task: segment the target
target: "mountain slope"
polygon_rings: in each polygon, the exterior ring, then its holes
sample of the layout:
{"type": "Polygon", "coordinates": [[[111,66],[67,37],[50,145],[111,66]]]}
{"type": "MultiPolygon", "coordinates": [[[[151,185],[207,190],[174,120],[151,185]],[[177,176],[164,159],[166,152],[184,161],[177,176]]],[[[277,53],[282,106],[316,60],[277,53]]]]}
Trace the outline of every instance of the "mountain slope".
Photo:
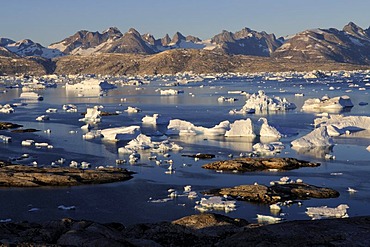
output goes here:
{"type": "Polygon", "coordinates": [[[33,56],[37,56],[49,59],[56,57],[62,56],[64,55],[60,50],[56,49],[52,49],[46,48],[39,44],[40,43],[35,43],[31,40],[27,39],[16,42],[10,43],[9,43],[5,46],[8,50],[22,57],[33,56]]]}
{"type": "Polygon", "coordinates": [[[355,23],[350,23],[341,30],[338,30],[333,28],[327,29],[320,29],[308,30],[297,34],[287,41],[271,55],[275,58],[295,59],[316,61],[317,60],[327,60],[346,63],[363,64],[370,64],[370,38],[367,32],[354,24],[355,23]]]}

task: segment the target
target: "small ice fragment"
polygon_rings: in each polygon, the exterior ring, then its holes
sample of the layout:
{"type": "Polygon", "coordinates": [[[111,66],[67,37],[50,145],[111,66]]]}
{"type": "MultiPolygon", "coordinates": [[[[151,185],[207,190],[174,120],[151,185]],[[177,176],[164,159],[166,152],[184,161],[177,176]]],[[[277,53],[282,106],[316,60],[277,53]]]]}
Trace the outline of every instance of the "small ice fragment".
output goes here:
{"type": "Polygon", "coordinates": [[[348,217],[347,210],[349,207],[349,206],[345,204],[341,204],[335,208],[330,208],[326,206],[318,207],[308,207],[306,211],[306,214],[312,218],[313,220],[316,219],[327,218],[331,217],[338,218],[344,218],[348,217]]]}
{"type": "Polygon", "coordinates": [[[190,191],[188,194],[188,198],[190,199],[194,199],[198,197],[197,193],[194,191],[190,191]]]}
{"type": "Polygon", "coordinates": [[[77,208],[74,206],[67,206],[62,205],[58,206],[58,209],[63,210],[74,210],[77,208]]]}
{"type": "Polygon", "coordinates": [[[282,221],[282,218],[276,217],[265,215],[257,214],[257,219],[259,223],[263,223],[272,224],[282,221]]]}
{"type": "Polygon", "coordinates": [[[31,208],[27,211],[29,212],[33,212],[38,211],[41,209],[37,208],[31,208]]]}
{"type": "Polygon", "coordinates": [[[347,191],[350,193],[354,193],[359,192],[357,190],[350,187],[348,187],[347,191]]]}
{"type": "Polygon", "coordinates": [[[184,186],[184,192],[190,192],[191,190],[191,185],[188,185],[184,186]]]}

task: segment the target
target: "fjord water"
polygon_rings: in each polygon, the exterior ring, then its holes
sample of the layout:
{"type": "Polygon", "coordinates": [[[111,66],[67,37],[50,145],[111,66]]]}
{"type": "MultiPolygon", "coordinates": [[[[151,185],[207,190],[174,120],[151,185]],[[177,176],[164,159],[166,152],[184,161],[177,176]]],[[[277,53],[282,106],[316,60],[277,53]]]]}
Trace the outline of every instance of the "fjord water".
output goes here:
{"type": "MultiPolygon", "coordinates": [[[[233,154],[235,158],[241,153],[252,152],[252,146],[259,139],[193,136],[181,137],[171,137],[171,140],[185,148],[178,152],[170,152],[171,157],[167,158],[158,153],[158,159],[172,159],[174,163],[175,173],[165,175],[168,165],[164,164],[158,166],[147,158],[151,155],[148,151],[141,152],[142,157],[138,163],[131,165],[127,163],[119,166],[136,172],[132,180],[111,184],[71,187],[23,188],[0,188],[0,219],[39,221],[68,217],[106,222],[116,221],[126,224],[171,220],[198,212],[194,210],[195,201],[181,196],[171,201],[160,203],[149,202],[150,200],[167,198],[169,188],[175,188],[181,195],[184,185],[191,185],[193,190],[199,192],[212,188],[257,183],[266,185],[286,175],[293,179],[301,178],[304,182],[318,186],[330,187],[340,192],[340,197],[333,199],[313,199],[303,202],[302,207],[295,204],[289,207],[283,207],[283,218],[289,220],[310,218],[304,214],[306,207],[327,205],[333,207],[345,203],[349,205],[348,216],[367,215],[370,204],[370,183],[368,177],[370,170],[370,152],[365,149],[370,143],[370,136],[362,134],[334,138],[336,145],[330,150],[316,149],[309,152],[302,151],[298,152],[290,148],[291,141],[310,132],[313,128],[314,113],[308,113],[300,111],[305,99],[319,97],[349,95],[354,105],[353,109],[340,114],[370,116],[370,105],[359,106],[359,102],[369,102],[369,87],[359,78],[351,78],[351,82],[367,88],[364,92],[350,86],[346,78],[309,80],[291,79],[284,82],[272,81],[264,81],[259,77],[253,78],[237,78],[188,84],[176,87],[185,93],[174,96],[161,96],[157,90],[164,87],[162,81],[154,81],[147,85],[137,86],[119,86],[101,96],[96,91],[79,95],[72,91],[68,91],[61,85],[38,92],[44,96],[44,100],[39,102],[27,102],[27,105],[15,108],[15,114],[0,114],[0,120],[24,125],[24,128],[36,128],[41,132],[19,134],[2,131],[0,133],[12,137],[12,143],[0,143],[0,159],[7,159],[27,153],[32,157],[18,162],[26,165],[36,160],[39,165],[49,165],[54,161],[62,157],[67,160],[66,165],[72,160],[89,162],[94,166],[116,165],[115,159],[129,159],[126,155],[118,155],[117,148],[124,146],[126,142],[111,143],[101,139],[85,140],[81,137],[85,132],[79,128],[84,124],[78,121],[88,106],[103,105],[106,112],[121,112],[116,116],[105,116],[96,128],[100,129],[123,126],[140,125],[143,133],[149,135],[158,131],[165,132],[167,126],[150,126],[142,125],[141,120],[144,115],[159,114],[188,121],[198,126],[212,127],[224,120],[234,121],[238,119],[251,118],[254,124],[261,117],[266,117],[271,125],[278,128],[288,135],[280,140],[287,146],[277,157],[292,157],[322,163],[318,168],[303,168],[286,172],[220,173],[202,169],[203,164],[216,160],[229,159],[228,155],[233,154]],[[227,93],[239,90],[254,94],[259,90],[264,90],[268,96],[284,97],[297,105],[297,109],[283,112],[259,114],[237,115],[230,115],[228,110],[241,108],[245,102],[245,96],[227,93]],[[21,147],[20,142],[26,138],[53,144],[53,149],[37,149],[33,147],[21,147]],[[217,155],[213,160],[194,160],[181,154],[209,153],[217,155]],[[58,113],[48,113],[50,121],[36,122],[36,117],[44,114],[47,108],[58,108],[58,113]],[[67,113],[62,110],[62,105],[68,103],[75,104],[78,108],[78,113],[67,113]],[[221,103],[216,100],[219,96],[234,97],[239,101],[221,103]],[[130,114],[123,111],[129,106],[139,107],[143,112],[130,114]],[[57,209],[59,205],[76,206],[75,210],[66,211],[57,209]],[[329,152],[337,158],[334,160],[325,160],[323,156],[324,152],[329,152]],[[355,188],[359,192],[351,194],[346,191],[348,187],[355,188]],[[297,97],[294,93],[304,93],[304,97],[297,97]],[[32,207],[40,209],[29,212],[32,207]],[[44,131],[50,128],[50,134],[44,131]],[[335,90],[327,90],[332,86],[335,90]]],[[[227,215],[254,221],[257,213],[270,215],[269,206],[237,201],[237,209],[227,215]]],[[[8,92],[0,95],[0,104],[19,102],[20,89],[8,89],[8,92]]]]}

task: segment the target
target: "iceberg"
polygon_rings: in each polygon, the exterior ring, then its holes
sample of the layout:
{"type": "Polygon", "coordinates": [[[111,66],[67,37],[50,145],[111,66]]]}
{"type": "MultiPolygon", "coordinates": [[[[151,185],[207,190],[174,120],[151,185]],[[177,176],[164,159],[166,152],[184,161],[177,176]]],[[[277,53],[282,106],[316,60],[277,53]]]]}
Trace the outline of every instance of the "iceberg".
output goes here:
{"type": "Polygon", "coordinates": [[[319,127],[314,130],[306,135],[291,142],[291,146],[298,148],[307,148],[320,147],[331,146],[334,144],[332,139],[329,135],[326,127],[319,127]]]}
{"type": "Polygon", "coordinates": [[[327,127],[328,133],[331,136],[339,136],[345,134],[350,134],[348,133],[364,130],[370,130],[370,117],[366,116],[354,116],[332,115],[328,115],[320,118],[316,118],[314,121],[314,125],[317,127],[320,126],[327,127]]]}
{"type": "Polygon", "coordinates": [[[226,137],[243,137],[245,136],[249,137],[253,137],[257,136],[255,135],[253,126],[252,122],[250,118],[243,120],[237,120],[230,124],[230,128],[225,134],[226,137]]]}
{"type": "Polygon", "coordinates": [[[140,108],[128,106],[128,107],[125,111],[125,112],[132,113],[136,113],[141,112],[141,109],[140,108]]]}
{"type": "Polygon", "coordinates": [[[35,100],[42,101],[43,99],[43,97],[38,94],[34,92],[24,92],[20,94],[20,99],[27,100],[35,100]]]}
{"type": "Polygon", "coordinates": [[[103,80],[104,81],[95,78],[91,78],[80,82],[81,83],[71,84],[67,83],[65,86],[67,90],[95,90],[97,89],[102,90],[106,90],[116,88],[116,85],[113,84],[103,80]]]}
{"type": "Polygon", "coordinates": [[[153,114],[153,116],[149,116],[147,115],[144,117],[142,119],[143,124],[149,124],[153,125],[168,124],[171,118],[169,117],[164,117],[158,114],[153,114]]]}
{"type": "Polygon", "coordinates": [[[320,99],[319,98],[307,99],[304,103],[302,107],[303,112],[304,111],[321,112],[339,112],[345,109],[345,108],[349,108],[353,107],[353,104],[349,96],[343,95],[345,96],[340,96],[332,98],[328,97],[330,96],[325,96],[320,99]]]}
{"type": "Polygon", "coordinates": [[[14,108],[12,108],[10,104],[5,104],[4,106],[0,105],[0,113],[5,113],[7,114],[14,113],[14,108]]]}
{"type": "Polygon", "coordinates": [[[261,118],[257,121],[261,121],[263,122],[261,126],[260,132],[260,136],[263,137],[272,137],[277,138],[277,139],[282,137],[282,134],[274,127],[269,125],[267,119],[265,118],[261,118]]]}
{"type": "Polygon", "coordinates": [[[193,207],[199,211],[204,212],[210,210],[223,210],[226,212],[234,211],[236,206],[236,201],[231,200],[229,201],[222,197],[216,196],[212,196],[214,197],[206,198],[201,198],[201,201],[198,203],[200,204],[193,207]]]}
{"type": "Polygon", "coordinates": [[[100,107],[98,106],[96,106],[92,108],[87,108],[87,111],[84,118],[80,119],[79,120],[79,121],[83,121],[87,123],[97,123],[101,122],[101,114],[100,107]]]}
{"type": "Polygon", "coordinates": [[[229,121],[224,121],[215,126],[211,128],[208,128],[200,126],[196,126],[193,124],[189,122],[183,120],[177,119],[173,119],[175,120],[170,120],[169,124],[167,128],[168,129],[166,133],[168,135],[202,135],[200,134],[211,136],[221,136],[225,135],[226,131],[230,129],[230,125],[229,121]]]}
{"type": "Polygon", "coordinates": [[[185,93],[184,92],[183,90],[167,89],[165,90],[160,90],[160,94],[163,95],[169,96],[170,95],[177,95],[181,93],[185,93]]]}
{"type": "Polygon", "coordinates": [[[349,206],[345,204],[341,204],[335,208],[330,208],[326,206],[316,207],[308,207],[305,213],[313,219],[329,218],[344,218],[348,217],[347,210],[349,207],[349,206]]]}
{"type": "Polygon", "coordinates": [[[119,141],[124,140],[126,141],[131,140],[134,138],[135,138],[141,133],[140,126],[134,126],[123,127],[119,127],[103,129],[101,131],[101,136],[102,134],[104,140],[111,141],[119,141]]]}
{"type": "Polygon", "coordinates": [[[267,96],[263,90],[259,90],[257,94],[252,94],[246,102],[244,106],[243,106],[241,110],[232,110],[228,113],[235,114],[243,114],[257,112],[255,113],[260,113],[268,111],[282,111],[286,110],[295,109],[296,107],[295,103],[291,103],[285,98],[281,99],[280,97],[275,97],[271,98],[267,96]]]}

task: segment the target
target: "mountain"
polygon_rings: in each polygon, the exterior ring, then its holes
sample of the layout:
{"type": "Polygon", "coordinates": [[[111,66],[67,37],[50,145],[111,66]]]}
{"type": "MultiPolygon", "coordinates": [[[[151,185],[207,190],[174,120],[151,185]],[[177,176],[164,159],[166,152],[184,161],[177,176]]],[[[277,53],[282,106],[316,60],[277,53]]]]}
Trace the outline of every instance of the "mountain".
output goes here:
{"type": "Polygon", "coordinates": [[[242,30],[234,33],[224,30],[219,34],[215,35],[211,40],[211,43],[218,45],[216,49],[225,52],[229,54],[238,54],[247,55],[262,56],[267,57],[279,47],[282,45],[281,40],[277,39],[274,34],[268,34],[265,32],[259,32],[252,30],[248,28],[243,28],[242,30]]]}
{"type": "MultiPolygon", "coordinates": [[[[114,27],[110,27],[110,28],[106,30],[102,33],[83,30],[77,32],[73,35],[59,42],[51,44],[49,48],[53,49],[57,49],[66,54],[80,54],[89,53],[89,49],[94,48],[100,45],[105,42],[111,42],[123,36],[123,35],[118,29],[114,27]]],[[[90,51],[90,53],[94,51],[90,51]]]]}
{"type": "Polygon", "coordinates": [[[370,64],[370,40],[369,29],[364,30],[351,22],[344,27],[343,30],[338,30],[333,28],[327,29],[316,29],[304,31],[295,35],[288,40],[272,54],[272,57],[277,58],[308,60],[314,61],[319,60],[333,61],[337,62],[359,64],[370,64]]]}
{"type": "Polygon", "coordinates": [[[16,42],[12,40],[7,38],[0,38],[0,47],[4,47],[10,44],[14,43],[16,42]]]}
{"type": "Polygon", "coordinates": [[[56,57],[62,56],[64,55],[60,50],[56,49],[52,49],[46,48],[39,44],[40,43],[35,43],[31,40],[27,39],[16,42],[8,42],[5,46],[5,48],[21,57],[37,56],[49,59],[56,57]]]}
{"type": "Polygon", "coordinates": [[[5,57],[17,57],[17,56],[16,54],[11,52],[7,49],[4,47],[0,46],[0,56],[5,57]]]}

